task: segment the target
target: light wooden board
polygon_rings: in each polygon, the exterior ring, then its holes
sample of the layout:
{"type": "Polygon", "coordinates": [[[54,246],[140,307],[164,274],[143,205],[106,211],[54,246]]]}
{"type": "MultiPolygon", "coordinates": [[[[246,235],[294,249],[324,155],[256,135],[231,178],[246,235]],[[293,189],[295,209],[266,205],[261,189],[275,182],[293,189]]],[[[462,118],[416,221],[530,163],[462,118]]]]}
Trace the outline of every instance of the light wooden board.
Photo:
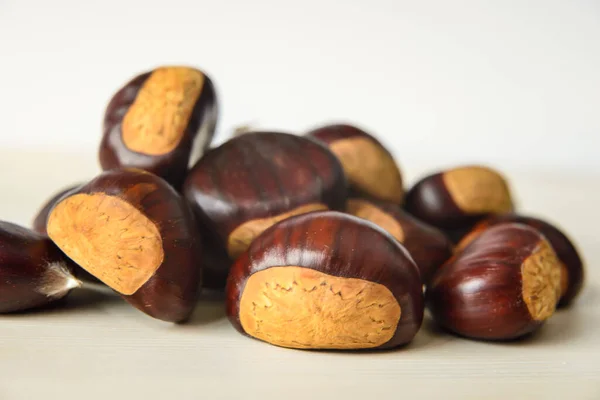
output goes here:
{"type": "MultiPolygon", "coordinates": [[[[0,399],[306,399],[413,399],[428,398],[463,399],[600,399],[600,233],[600,176],[574,172],[506,170],[521,208],[558,222],[578,244],[587,262],[587,282],[583,293],[574,306],[555,315],[538,334],[524,342],[499,344],[463,340],[438,331],[428,317],[413,343],[402,350],[384,353],[342,353],[297,351],[274,347],[239,335],[224,317],[222,298],[212,293],[204,297],[189,324],[177,326],[153,320],[130,307],[117,296],[100,291],[84,290],[72,295],[64,307],[42,312],[0,316],[0,399]]],[[[55,190],[78,180],[91,177],[98,171],[95,154],[39,154],[3,151],[0,155],[0,218],[28,225],[40,203],[55,190]]],[[[437,167],[432,163],[419,169],[406,170],[408,182],[437,167]]]]}

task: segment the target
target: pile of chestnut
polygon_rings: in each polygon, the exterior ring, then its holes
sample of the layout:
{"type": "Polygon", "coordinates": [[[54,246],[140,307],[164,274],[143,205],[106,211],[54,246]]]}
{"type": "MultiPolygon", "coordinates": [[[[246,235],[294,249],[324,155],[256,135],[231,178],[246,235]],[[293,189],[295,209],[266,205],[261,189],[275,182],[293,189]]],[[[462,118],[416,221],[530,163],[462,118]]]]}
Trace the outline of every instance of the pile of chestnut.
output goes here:
{"type": "Polygon", "coordinates": [[[189,319],[203,289],[225,291],[227,315],[235,328],[245,335],[282,347],[313,349],[358,349],[393,348],[411,341],[422,326],[425,307],[439,326],[465,338],[507,341],[536,331],[561,306],[566,306],[579,294],[584,278],[583,264],[574,245],[560,230],[548,222],[516,212],[510,186],[499,171],[480,165],[463,165],[424,177],[407,191],[394,156],[372,135],[350,125],[329,125],[299,134],[248,131],[234,135],[220,146],[210,147],[218,120],[218,101],[213,83],[203,71],[188,67],[166,66],[139,75],[118,90],[106,108],[99,158],[103,172],[89,181],[75,184],[52,197],[36,216],[31,230],[5,222],[0,223],[0,313],[15,312],[43,306],[62,298],[83,283],[107,286],[140,311],[160,320],[182,323],[189,319]]]}

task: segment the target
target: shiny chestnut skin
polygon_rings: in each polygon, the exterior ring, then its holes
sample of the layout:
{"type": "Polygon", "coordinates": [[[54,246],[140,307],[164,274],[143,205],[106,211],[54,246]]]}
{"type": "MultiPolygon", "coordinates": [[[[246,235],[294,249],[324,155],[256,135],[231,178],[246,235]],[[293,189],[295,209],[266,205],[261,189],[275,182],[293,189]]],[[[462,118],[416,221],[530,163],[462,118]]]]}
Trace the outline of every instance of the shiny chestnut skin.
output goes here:
{"type": "Polygon", "coordinates": [[[390,349],[407,343],[412,340],[422,324],[424,306],[419,271],[406,249],[384,230],[371,223],[350,215],[334,211],[318,211],[292,217],[275,224],[261,234],[235,262],[229,275],[226,291],[226,310],[231,323],[241,333],[278,346],[291,348],[352,350],[363,349],[390,349]]]}
{"type": "Polygon", "coordinates": [[[540,232],[524,224],[504,223],[487,229],[462,250],[458,252],[437,271],[426,290],[426,304],[436,322],[443,327],[459,335],[469,338],[487,340],[507,340],[519,338],[538,329],[554,312],[560,296],[560,263],[550,244],[540,232]]]}
{"type": "Polygon", "coordinates": [[[47,220],[48,235],[67,256],[115,291],[136,308],[155,318],[171,322],[181,322],[186,320],[194,309],[201,277],[201,239],[188,204],[165,180],[148,172],[137,169],[116,169],[106,171],[61,199],[52,209],[47,220]]]}
{"type": "Polygon", "coordinates": [[[527,225],[540,231],[550,243],[555,251],[561,263],[561,297],[558,306],[563,307],[569,305],[572,301],[580,292],[583,286],[584,278],[584,266],[581,258],[576,248],[571,240],[560,230],[555,226],[546,221],[536,217],[510,213],[491,217],[477,224],[473,229],[457,246],[457,250],[464,248],[484,231],[489,228],[496,225],[506,223],[519,223],[527,225]]]}
{"type": "Polygon", "coordinates": [[[398,166],[391,153],[373,136],[361,129],[351,125],[343,124],[330,124],[308,131],[307,136],[325,143],[341,162],[352,191],[358,195],[392,203],[401,204],[404,194],[404,190],[402,176],[398,166]]]}
{"type": "Polygon", "coordinates": [[[26,228],[8,222],[0,221],[0,313],[5,313],[23,311],[47,305],[67,296],[72,289],[79,286],[80,282],[74,277],[64,254],[45,236],[26,228]]]}
{"type": "Polygon", "coordinates": [[[346,211],[350,214],[367,220],[376,224],[387,231],[407,249],[419,269],[423,284],[427,284],[434,272],[453,255],[453,245],[442,231],[418,220],[404,211],[396,204],[382,202],[371,199],[357,198],[349,198],[346,211]]]}
{"type": "Polygon", "coordinates": [[[343,210],[345,206],[347,186],[341,165],[334,155],[322,144],[304,137],[278,132],[249,132],[234,138],[207,152],[190,171],[183,186],[183,193],[192,206],[199,223],[211,244],[206,251],[213,253],[212,259],[220,262],[205,263],[205,278],[212,287],[223,289],[231,261],[235,260],[247,247],[256,236],[273,224],[287,217],[312,211],[329,209],[343,210]]]}
{"type": "Polygon", "coordinates": [[[100,164],[104,170],[125,167],[133,167],[143,169],[162,177],[176,188],[180,188],[188,169],[208,147],[214,135],[217,122],[218,108],[217,98],[214,86],[210,78],[203,72],[195,68],[179,66],[163,66],[139,75],[127,82],[111,99],[106,109],[104,118],[103,135],[99,151],[100,164]]]}
{"type": "Polygon", "coordinates": [[[405,210],[424,222],[446,231],[450,231],[469,227],[486,216],[511,212],[514,206],[510,189],[506,180],[499,172],[487,167],[475,165],[468,165],[454,168],[432,174],[420,180],[407,192],[404,205],[405,210]]]}

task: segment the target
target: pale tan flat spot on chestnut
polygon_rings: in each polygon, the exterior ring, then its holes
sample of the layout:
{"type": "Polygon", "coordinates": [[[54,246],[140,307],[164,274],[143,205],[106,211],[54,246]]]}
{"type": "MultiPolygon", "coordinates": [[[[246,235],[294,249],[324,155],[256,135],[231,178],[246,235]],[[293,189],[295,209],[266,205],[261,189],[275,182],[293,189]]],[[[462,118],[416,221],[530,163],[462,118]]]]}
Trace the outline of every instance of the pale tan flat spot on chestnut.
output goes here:
{"type": "Polygon", "coordinates": [[[228,254],[234,259],[236,258],[247,249],[253,240],[265,230],[274,224],[290,217],[314,211],[327,210],[328,208],[326,205],[318,203],[304,205],[282,214],[271,217],[251,220],[244,223],[237,227],[228,237],[228,254]]]}
{"type": "Polygon", "coordinates": [[[397,165],[394,160],[387,151],[371,139],[364,137],[352,137],[345,139],[337,140],[329,145],[330,149],[338,158],[351,185],[375,198],[395,203],[401,203],[404,191],[401,174],[397,165]]]}
{"type": "Polygon", "coordinates": [[[367,201],[359,199],[349,199],[347,202],[347,213],[374,223],[388,232],[397,240],[402,243],[404,241],[405,235],[401,225],[399,224],[397,220],[373,204],[367,201]]]}
{"type": "Polygon", "coordinates": [[[354,349],[375,348],[388,342],[394,335],[401,316],[401,307],[388,288],[380,284],[359,279],[338,277],[307,268],[295,266],[282,266],[269,268],[255,273],[248,278],[240,300],[239,317],[244,331],[251,336],[278,346],[305,349],[354,349]]]}
{"type": "Polygon", "coordinates": [[[64,253],[83,268],[120,294],[129,295],[134,293],[151,278],[163,262],[164,254],[160,232],[155,224],[131,204],[117,197],[99,193],[91,194],[76,194],[63,200],[55,206],[48,219],[47,229],[50,237],[64,253]]]}
{"type": "Polygon", "coordinates": [[[561,272],[560,263],[554,251],[548,242],[543,239],[538,245],[532,253],[523,263],[521,267],[522,281],[522,295],[532,319],[539,321],[545,320],[553,314],[561,294],[561,272]]]}
{"type": "Polygon", "coordinates": [[[569,285],[569,274],[568,270],[566,266],[563,262],[559,261],[561,273],[560,289],[561,293],[561,297],[563,297],[566,293],[568,289],[569,285]]]}
{"type": "Polygon", "coordinates": [[[453,169],[444,173],[443,178],[444,183],[451,197],[457,206],[464,212],[469,214],[492,213],[502,213],[511,211],[513,207],[511,196],[508,185],[502,176],[489,168],[472,166],[453,169]]]}
{"type": "Polygon", "coordinates": [[[200,71],[191,68],[181,67],[166,67],[154,70],[143,84],[134,101],[125,115],[122,124],[122,139],[127,148],[133,151],[149,155],[161,155],[169,153],[177,147],[184,135],[194,108],[203,88],[205,77],[200,71]]]}

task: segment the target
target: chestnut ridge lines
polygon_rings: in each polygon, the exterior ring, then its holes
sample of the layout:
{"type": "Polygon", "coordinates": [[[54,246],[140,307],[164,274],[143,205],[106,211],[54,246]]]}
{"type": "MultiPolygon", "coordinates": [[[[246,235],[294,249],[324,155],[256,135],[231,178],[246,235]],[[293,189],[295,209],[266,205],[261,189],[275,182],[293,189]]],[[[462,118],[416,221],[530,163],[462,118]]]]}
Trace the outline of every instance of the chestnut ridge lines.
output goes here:
{"type": "Polygon", "coordinates": [[[585,270],[573,242],[555,226],[537,218],[517,214],[508,180],[498,171],[481,165],[464,165],[426,175],[406,192],[401,172],[392,154],[372,135],[350,124],[323,125],[302,134],[246,130],[236,133],[222,145],[210,148],[219,114],[217,94],[211,79],[202,70],[184,66],[163,66],[133,77],[117,91],[106,107],[99,158],[104,173],[56,193],[38,211],[31,230],[1,221],[0,227],[0,312],[15,312],[43,306],[65,297],[82,282],[108,286],[134,307],[154,318],[184,324],[191,316],[201,289],[225,291],[227,315],[239,333],[279,346],[306,349],[387,349],[409,344],[422,326],[424,306],[428,307],[437,324],[460,337],[487,340],[514,339],[537,331],[558,307],[570,306],[582,288],[585,270]]]}

